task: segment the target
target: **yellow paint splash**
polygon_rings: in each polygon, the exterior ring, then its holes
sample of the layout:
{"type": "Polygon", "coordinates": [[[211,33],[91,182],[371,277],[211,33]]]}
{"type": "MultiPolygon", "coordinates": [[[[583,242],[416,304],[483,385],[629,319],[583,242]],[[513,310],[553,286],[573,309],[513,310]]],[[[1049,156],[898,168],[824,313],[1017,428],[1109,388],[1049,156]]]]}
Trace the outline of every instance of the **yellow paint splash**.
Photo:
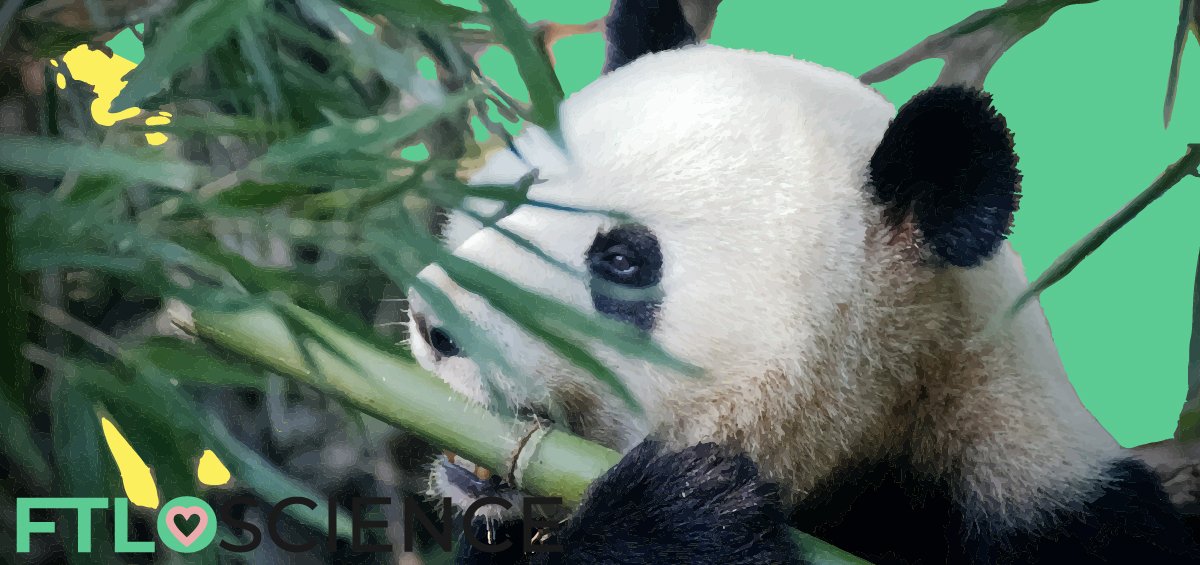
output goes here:
{"type": "MultiPolygon", "coordinates": [[[[146,118],[145,123],[148,126],[163,125],[169,124],[171,115],[169,112],[161,111],[156,115],[146,118]]],[[[146,134],[147,142],[151,145],[160,145],[166,142],[168,138],[165,134],[155,132],[146,134]]]]}
{"type": "Polygon", "coordinates": [[[157,510],[159,504],[159,497],[156,484],[149,468],[108,418],[101,417],[102,430],[107,444],[118,467],[127,498],[135,505],[157,510]]]}
{"type": "Polygon", "coordinates": [[[211,486],[218,486],[226,484],[231,478],[230,472],[212,450],[205,450],[199,461],[197,472],[197,476],[201,483],[211,486]]]}
{"type": "MultiPolygon", "coordinates": [[[[137,65],[133,62],[117,55],[110,57],[100,50],[93,50],[86,43],[69,50],[62,58],[73,79],[91,85],[96,95],[90,106],[92,118],[101,126],[111,126],[120,121],[133,118],[141,114],[142,110],[136,107],[128,108],[116,113],[111,112],[111,104],[127,83],[120,79],[137,65]]],[[[163,125],[170,122],[168,113],[160,112],[158,116],[152,116],[145,121],[149,125],[163,125]]],[[[146,134],[147,142],[152,145],[160,145],[168,139],[164,134],[154,132],[146,134]]],[[[56,79],[59,89],[66,88],[66,79],[62,73],[58,73],[56,79]]],[[[51,65],[57,68],[59,62],[52,60],[51,65]]]]}

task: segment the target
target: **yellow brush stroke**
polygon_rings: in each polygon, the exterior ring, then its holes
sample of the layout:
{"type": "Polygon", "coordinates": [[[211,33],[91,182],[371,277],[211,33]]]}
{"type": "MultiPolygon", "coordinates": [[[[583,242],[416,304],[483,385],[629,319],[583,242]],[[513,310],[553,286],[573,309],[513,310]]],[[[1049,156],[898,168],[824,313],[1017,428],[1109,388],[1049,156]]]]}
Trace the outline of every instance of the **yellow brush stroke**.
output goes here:
{"type": "Polygon", "coordinates": [[[212,450],[205,450],[199,461],[197,475],[201,483],[211,486],[218,486],[226,484],[231,478],[230,472],[212,450]]]}
{"type": "MultiPolygon", "coordinates": [[[[160,125],[165,125],[170,123],[170,114],[166,112],[160,112],[159,115],[149,117],[145,120],[145,124],[149,126],[160,125]]],[[[165,134],[155,132],[146,134],[147,142],[151,145],[160,145],[166,142],[168,138],[165,134]]]]}
{"type": "Polygon", "coordinates": [[[118,467],[126,495],[130,502],[138,506],[153,509],[157,509],[159,505],[159,498],[156,484],[148,466],[144,462],[128,442],[107,418],[101,416],[101,422],[104,436],[109,448],[118,467]]]}
{"type": "Polygon", "coordinates": [[[134,62],[116,55],[110,57],[100,50],[92,50],[88,45],[84,44],[74,48],[63,55],[63,59],[73,78],[92,86],[97,97],[91,104],[92,117],[99,125],[110,126],[121,120],[132,118],[141,112],[140,108],[129,108],[116,113],[110,112],[111,104],[126,83],[120,78],[137,66],[134,62]]]}
{"type": "MultiPolygon", "coordinates": [[[[115,54],[111,57],[99,50],[93,50],[85,43],[72,49],[63,55],[63,61],[74,79],[90,85],[97,96],[90,106],[92,118],[101,126],[111,126],[119,121],[130,119],[142,113],[141,109],[136,107],[128,108],[116,113],[111,112],[111,104],[127,83],[120,79],[136,66],[136,63],[115,54]]],[[[160,145],[168,139],[164,134],[155,132],[146,134],[147,142],[153,145],[160,145]]],[[[169,123],[169,119],[165,122],[149,123],[153,117],[147,120],[148,125],[158,125],[169,123]]],[[[65,87],[65,77],[57,81],[60,88],[65,87]]],[[[51,65],[58,66],[56,61],[51,61],[51,65]]]]}

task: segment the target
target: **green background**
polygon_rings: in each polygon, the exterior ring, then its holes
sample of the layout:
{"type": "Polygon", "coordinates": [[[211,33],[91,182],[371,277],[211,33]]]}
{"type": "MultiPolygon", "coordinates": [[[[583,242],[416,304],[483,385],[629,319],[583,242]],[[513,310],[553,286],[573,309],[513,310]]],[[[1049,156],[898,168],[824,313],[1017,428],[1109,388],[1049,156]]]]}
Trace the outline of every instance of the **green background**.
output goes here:
{"type": "MultiPolygon", "coordinates": [[[[1012,239],[1032,278],[1042,272],[1053,259],[1142,190],[1194,140],[1200,118],[1200,64],[1200,47],[1192,39],[1184,62],[1178,102],[1170,130],[1162,128],[1162,104],[1179,6],[1177,0],[1105,0],[1061,10],[1048,24],[1014,46],[991,72],[986,85],[1014,131],[1024,176],[1024,194],[1012,239]]],[[[1197,213],[1200,209],[1200,181],[1189,179],[1153,205],[1044,296],[1043,303],[1067,371],[1083,402],[1123,445],[1130,446],[1170,437],[1185,395],[1191,297],[1197,257],[1197,213]]],[[[804,58],[858,75],[968,15],[1002,2],[956,0],[824,2],[726,0],[721,7],[710,43],[804,58]]],[[[597,77],[603,60],[603,38],[596,34],[564,38],[554,48],[563,88],[574,93],[597,77]]],[[[610,0],[512,0],[527,21],[586,22],[606,14],[610,0]]],[[[941,61],[928,61],[877,87],[897,105],[934,82],[941,61]]],[[[482,59],[483,70],[516,95],[523,91],[511,57],[494,47],[482,59]]],[[[140,61],[140,48],[125,36],[111,44],[118,53],[140,61]]],[[[448,2],[478,9],[476,0],[448,2]]]]}

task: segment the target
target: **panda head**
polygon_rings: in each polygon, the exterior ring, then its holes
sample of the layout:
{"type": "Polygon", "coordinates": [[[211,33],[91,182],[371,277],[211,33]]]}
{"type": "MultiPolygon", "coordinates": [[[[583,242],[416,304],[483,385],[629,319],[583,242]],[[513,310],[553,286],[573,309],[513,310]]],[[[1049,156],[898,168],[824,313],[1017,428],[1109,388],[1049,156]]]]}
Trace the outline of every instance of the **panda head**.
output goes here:
{"type": "MultiPolygon", "coordinates": [[[[420,289],[410,291],[412,350],[419,363],[476,403],[488,404],[487,379],[499,384],[501,398],[513,411],[545,415],[576,434],[624,452],[649,433],[683,444],[712,440],[748,451],[771,477],[795,485],[815,476],[886,423],[910,368],[955,318],[936,290],[947,272],[977,268],[1000,248],[1015,208],[1019,181],[1010,133],[985,94],[959,88],[935,88],[921,93],[897,112],[884,98],[849,75],[792,58],[707,46],[691,46],[649,55],[607,74],[565,102],[561,109],[562,145],[536,128],[517,140],[516,151],[495,155],[473,181],[511,184],[535,168],[538,176],[525,204],[486,229],[464,216],[453,216],[445,234],[455,256],[478,264],[518,284],[580,310],[624,323],[678,358],[703,370],[689,377],[654,363],[624,357],[603,343],[580,342],[615,372],[643,409],[635,412],[599,380],[560,356],[480,297],[456,285],[436,263],[419,275],[497,344],[514,376],[473,359],[470,345],[450,334],[420,289]]],[[[434,467],[434,489],[465,506],[488,491],[446,462],[434,467]]]]}

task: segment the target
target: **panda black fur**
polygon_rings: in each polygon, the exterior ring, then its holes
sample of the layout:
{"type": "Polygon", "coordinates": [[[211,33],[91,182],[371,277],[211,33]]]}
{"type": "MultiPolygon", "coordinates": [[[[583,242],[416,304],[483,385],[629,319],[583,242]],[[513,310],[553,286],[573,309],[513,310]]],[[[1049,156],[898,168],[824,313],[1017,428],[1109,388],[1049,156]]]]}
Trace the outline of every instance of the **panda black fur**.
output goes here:
{"type": "MultiPolygon", "coordinates": [[[[1028,563],[1089,562],[1197,563],[1197,549],[1152,472],[1122,451],[1080,404],[1064,374],[1039,307],[1027,307],[1006,328],[991,327],[1026,282],[1018,259],[1005,241],[1018,200],[1020,178],[1011,134],[986,93],[940,86],[917,95],[897,112],[876,93],[844,74],[793,59],[690,44],[695,40],[674,0],[617,2],[608,23],[610,73],[563,104],[562,125],[569,156],[537,129],[516,140],[521,156],[496,154],[473,181],[509,183],[535,168],[546,181],[530,189],[534,201],[501,220],[500,226],[529,240],[573,272],[559,268],[463,216],[452,218],[445,235],[456,254],[565,303],[631,324],[707,374],[698,381],[619,355],[599,343],[584,343],[616,372],[646,410],[636,417],[603,386],[431,266],[420,275],[511,354],[510,365],[539,384],[525,388],[509,375],[488,374],[463,351],[439,351],[426,340],[413,339],[414,357],[464,395],[486,405],[483,378],[494,379],[513,408],[554,416],[558,425],[627,454],[592,486],[577,511],[549,538],[563,553],[478,553],[463,543],[463,563],[626,563],[803,563],[786,529],[791,525],[874,562],[1028,563]],[[609,294],[610,285],[652,291],[642,300],[609,294]],[[626,218],[578,210],[617,210],[626,218]]],[[[466,508],[484,485],[469,484],[442,458],[433,469],[432,490],[466,508]]],[[[414,336],[430,336],[439,318],[418,293],[410,293],[414,336]]],[[[504,514],[476,523],[504,539],[523,535],[504,514]]],[[[483,213],[496,204],[472,202],[483,213]]]]}

